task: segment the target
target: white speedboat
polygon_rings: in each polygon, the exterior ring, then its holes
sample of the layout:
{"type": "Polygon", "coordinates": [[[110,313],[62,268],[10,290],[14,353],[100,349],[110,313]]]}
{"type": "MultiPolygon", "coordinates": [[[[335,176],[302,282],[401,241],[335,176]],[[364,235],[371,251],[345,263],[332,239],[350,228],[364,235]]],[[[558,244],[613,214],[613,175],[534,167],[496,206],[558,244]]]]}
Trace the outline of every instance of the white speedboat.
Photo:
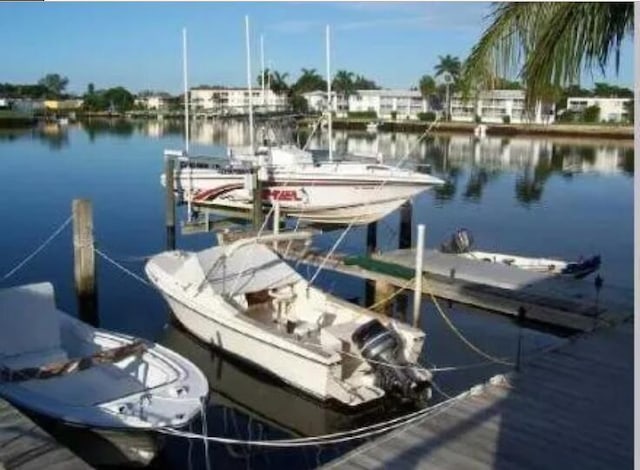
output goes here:
{"type": "Polygon", "coordinates": [[[601,264],[601,257],[597,255],[572,262],[556,259],[528,257],[516,255],[482,251],[472,249],[473,239],[470,233],[465,229],[461,229],[452,235],[451,239],[439,247],[442,252],[455,254],[460,257],[494,263],[507,265],[530,271],[577,278],[579,279],[585,277],[599,269],[601,264]]]}
{"type": "Polygon", "coordinates": [[[323,401],[333,400],[349,406],[357,406],[380,398],[389,393],[408,398],[424,398],[429,396],[431,373],[415,365],[424,342],[424,333],[420,330],[374,313],[333,296],[312,286],[262,242],[309,239],[310,233],[289,233],[241,240],[226,246],[209,248],[199,252],[169,251],[152,257],[145,266],[146,274],[168,302],[178,320],[195,336],[209,345],[220,348],[268,371],[289,384],[323,401]]]}
{"type": "MultiPolygon", "coordinates": [[[[306,221],[327,224],[366,224],[380,219],[399,207],[409,199],[434,186],[445,183],[440,179],[424,173],[372,162],[354,161],[334,161],[314,162],[311,153],[292,146],[280,145],[260,148],[254,161],[259,159],[263,182],[262,197],[263,204],[268,206],[278,201],[283,215],[299,218],[306,221]]],[[[178,157],[180,163],[174,173],[174,189],[194,207],[202,207],[249,211],[252,207],[252,192],[247,180],[255,164],[247,157],[239,158],[249,152],[235,155],[226,163],[218,159],[178,157]]],[[[164,154],[170,158],[182,153],[169,151],[164,154]]]]}
{"type": "Polygon", "coordinates": [[[200,412],[202,399],[208,395],[208,384],[206,378],[198,368],[181,356],[161,346],[126,335],[94,328],[58,310],[55,305],[53,286],[49,283],[38,283],[0,290],[0,396],[29,411],[73,425],[112,430],[148,430],[167,426],[181,427],[187,424],[200,412]]]}

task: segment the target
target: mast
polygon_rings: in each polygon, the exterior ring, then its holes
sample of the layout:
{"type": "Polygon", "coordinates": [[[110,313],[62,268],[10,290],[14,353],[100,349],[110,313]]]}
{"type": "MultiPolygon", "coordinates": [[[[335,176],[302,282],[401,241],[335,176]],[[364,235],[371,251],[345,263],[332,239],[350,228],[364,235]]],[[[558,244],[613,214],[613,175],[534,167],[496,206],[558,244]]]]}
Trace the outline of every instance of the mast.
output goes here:
{"type": "Polygon", "coordinates": [[[187,32],[186,28],[183,28],[183,74],[184,96],[184,115],[185,137],[185,150],[188,155],[189,152],[189,113],[188,92],[187,69],[187,32]]]}
{"type": "Polygon", "coordinates": [[[332,162],[333,160],[332,123],[332,108],[331,85],[330,62],[330,29],[328,24],[326,27],[326,58],[327,80],[327,93],[328,113],[329,155],[329,161],[332,162]]]}
{"type": "Polygon", "coordinates": [[[252,88],[251,81],[251,71],[250,48],[249,23],[249,19],[248,14],[245,18],[245,28],[246,50],[247,74],[247,81],[249,97],[249,125],[250,141],[251,153],[254,154],[255,153],[254,146],[254,137],[253,114],[252,88]]]}
{"type": "Polygon", "coordinates": [[[261,34],[260,38],[261,54],[261,76],[262,98],[262,104],[263,110],[264,112],[265,102],[265,79],[264,75],[265,71],[264,60],[264,38],[262,34],[261,34]]]}

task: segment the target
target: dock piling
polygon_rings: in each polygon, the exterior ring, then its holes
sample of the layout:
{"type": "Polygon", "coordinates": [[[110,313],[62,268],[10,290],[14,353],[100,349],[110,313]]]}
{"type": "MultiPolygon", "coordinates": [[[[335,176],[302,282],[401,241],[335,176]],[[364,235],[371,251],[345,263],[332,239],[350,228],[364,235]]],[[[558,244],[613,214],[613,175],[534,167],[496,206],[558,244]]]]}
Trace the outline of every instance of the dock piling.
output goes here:
{"type": "Polygon", "coordinates": [[[175,159],[170,156],[165,156],[165,182],[166,196],[165,219],[166,233],[167,235],[166,242],[168,250],[175,250],[176,245],[175,240],[175,222],[176,218],[174,184],[174,179],[175,159]]]}
{"type": "MultiPolygon", "coordinates": [[[[366,232],[366,254],[369,256],[373,254],[377,249],[377,222],[373,222],[367,225],[366,232]]],[[[375,281],[369,280],[365,280],[365,286],[364,305],[367,306],[374,304],[375,294],[375,288],[376,284],[375,281]]]]}
{"type": "Polygon", "coordinates": [[[72,203],[73,227],[74,271],[75,288],[80,318],[95,326],[98,326],[97,299],[95,260],[93,229],[93,218],[91,201],[84,199],[75,199],[72,203]]]}
{"type": "Polygon", "coordinates": [[[258,231],[261,227],[264,221],[264,217],[262,205],[262,182],[259,177],[258,170],[254,169],[251,174],[252,182],[252,218],[253,226],[254,230],[258,231]]]}
{"type": "Polygon", "coordinates": [[[399,234],[398,247],[400,249],[410,248],[412,243],[412,204],[410,201],[406,201],[400,208],[399,234]]]}
{"type": "Polygon", "coordinates": [[[420,223],[417,227],[416,258],[415,269],[414,305],[413,303],[413,326],[417,328],[419,324],[423,286],[423,263],[425,234],[425,225],[420,223]]]}

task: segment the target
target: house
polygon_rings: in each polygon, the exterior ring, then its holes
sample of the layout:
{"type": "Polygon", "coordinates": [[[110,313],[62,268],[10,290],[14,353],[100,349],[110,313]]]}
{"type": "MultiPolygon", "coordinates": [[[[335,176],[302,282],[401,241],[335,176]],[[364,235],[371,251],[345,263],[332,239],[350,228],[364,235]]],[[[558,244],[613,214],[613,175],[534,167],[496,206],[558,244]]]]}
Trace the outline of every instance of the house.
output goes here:
{"type": "Polygon", "coordinates": [[[479,119],[482,123],[525,123],[548,124],[554,122],[555,110],[555,104],[538,102],[533,106],[527,106],[525,100],[525,90],[486,90],[480,92],[477,97],[471,97],[465,98],[461,93],[456,93],[451,97],[450,108],[451,120],[459,122],[475,122],[479,119]]]}
{"type": "MultiPolygon", "coordinates": [[[[245,88],[209,87],[199,87],[190,89],[190,107],[192,111],[196,112],[207,112],[205,111],[217,112],[224,114],[238,114],[247,113],[249,108],[249,90],[245,88]]],[[[288,104],[287,99],[285,95],[279,95],[268,89],[265,90],[264,95],[261,88],[256,88],[251,91],[253,109],[257,112],[266,111],[271,112],[286,111],[288,104]]]]}
{"type": "Polygon", "coordinates": [[[414,120],[419,118],[419,114],[427,111],[428,107],[427,100],[423,98],[420,92],[416,90],[389,90],[378,89],[374,90],[357,90],[353,95],[349,96],[348,103],[348,112],[362,112],[371,111],[375,112],[378,118],[385,119],[393,119],[394,117],[399,120],[414,120]]]}
{"type": "Polygon", "coordinates": [[[625,104],[632,101],[633,98],[615,98],[593,97],[571,97],[567,99],[567,111],[582,112],[588,107],[596,106],[600,108],[599,120],[602,122],[620,122],[627,121],[629,118],[625,104]]]}
{"type": "Polygon", "coordinates": [[[77,110],[81,108],[83,104],[83,99],[66,99],[64,100],[44,100],[44,109],[50,111],[60,111],[64,110],[68,111],[77,110]]]}
{"type": "Polygon", "coordinates": [[[134,105],[141,107],[147,110],[160,110],[164,109],[168,107],[168,103],[171,97],[168,93],[159,93],[157,94],[141,96],[135,98],[134,105]]]}

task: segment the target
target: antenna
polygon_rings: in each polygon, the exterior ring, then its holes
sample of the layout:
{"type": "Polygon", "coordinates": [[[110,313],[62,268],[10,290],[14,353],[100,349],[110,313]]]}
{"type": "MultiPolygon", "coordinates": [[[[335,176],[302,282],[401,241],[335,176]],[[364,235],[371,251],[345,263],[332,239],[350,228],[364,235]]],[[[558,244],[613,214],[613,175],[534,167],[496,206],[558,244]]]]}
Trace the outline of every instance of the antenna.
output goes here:
{"type": "Polygon", "coordinates": [[[327,80],[327,93],[328,113],[329,155],[329,161],[332,162],[333,161],[332,128],[332,106],[331,85],[330,62],[330,29],[328,24],[326,27],[326,58],[327,80]]]}
{"type": "Polygon", "coordinates": [[[183,28],[183,73],[184,95],[184,114],[185,136],[185,150],[188,155],[189,152],[189,108],[188,97],[187,64],[187,32],[186,28],[183,28]]]}
{"type": "Polygon", "coordinates": [[[249,98],[249,123],[250,141],[251,153],[254,154],[255,153],[254,146],[254,137],[253,114],[252,88],[251,81],[251,71],[250,48],[249,21],[248,14],[245,18],[245,35],[246,41],[247,79],[249,98]]]}

